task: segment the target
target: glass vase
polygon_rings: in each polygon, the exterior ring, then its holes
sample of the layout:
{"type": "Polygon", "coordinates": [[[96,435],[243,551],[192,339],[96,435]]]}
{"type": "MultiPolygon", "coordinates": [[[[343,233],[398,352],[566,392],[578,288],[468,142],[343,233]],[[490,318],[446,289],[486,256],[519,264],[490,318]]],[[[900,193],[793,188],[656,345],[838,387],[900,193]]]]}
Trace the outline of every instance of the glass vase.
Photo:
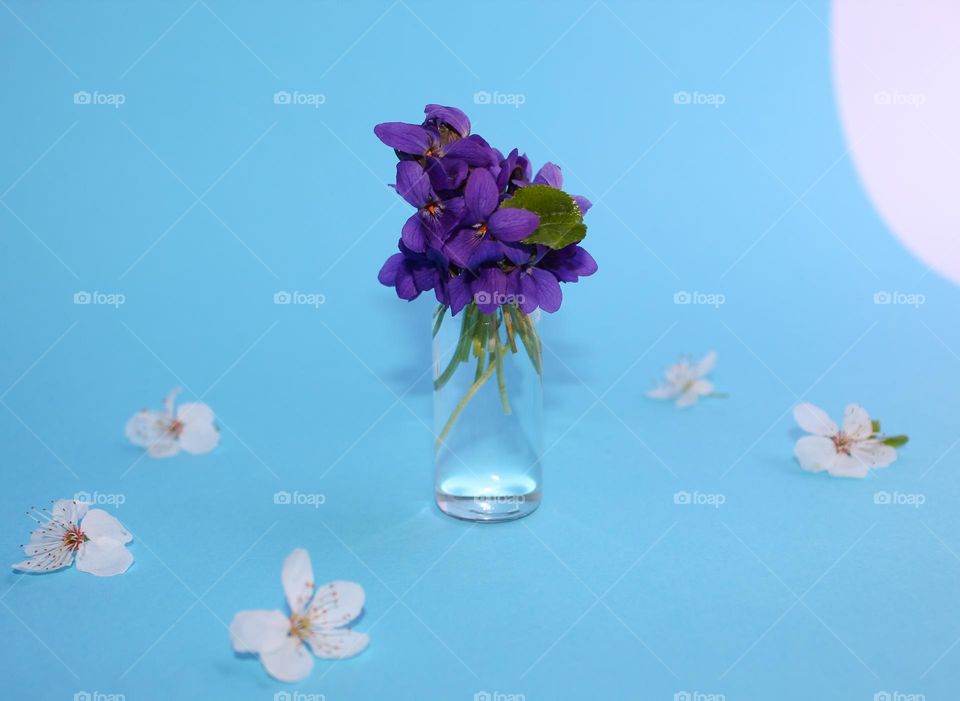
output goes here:
{"type": "Polygon", "coordinates": [[[539,311],[526,315],[514,304],[502,304],[491,313],[483,313],[474,301],[454,316],[442,305],[434,315],[433,338],[435,454],[435,499],[441,511],[456,518],[480,522],[508,521],[531,514],[540,504],[542,486],[542,349],[537,329],[539,311]]]}

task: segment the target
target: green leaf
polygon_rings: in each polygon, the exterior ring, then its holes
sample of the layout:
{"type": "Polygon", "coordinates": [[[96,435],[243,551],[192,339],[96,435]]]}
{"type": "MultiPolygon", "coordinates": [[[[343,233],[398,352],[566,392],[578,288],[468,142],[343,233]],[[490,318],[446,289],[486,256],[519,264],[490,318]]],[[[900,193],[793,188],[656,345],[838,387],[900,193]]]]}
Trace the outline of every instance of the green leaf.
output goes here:
{"type": "Polygon", "coordinates": [[[904,445],[908,442],[908,437],[905,435],[899,435],[897,436],[892,436],[884,438],[881,442],[886,445],[896,448],[902,447],[904,445]]]}
{"type": "Polygon", "coordinates": [[[580,208],[570,195],[560,190],[544,185],[530,185],[517,190],[512,198],[503,202],[502,207],[521,208],[537,214],[541,220],[538,228],[521,242],[529,244],[536,243],[543,244],[553,249],[559,249],[578,242],[586,236],[586,227],[583,223],[580,208]]]}
{"type": "Polygon", "coordinates": [[[872,420],[872,430],[874,434],[875,434],[879,433],[881,429],[881,425],[879,420],[872,420]]]}

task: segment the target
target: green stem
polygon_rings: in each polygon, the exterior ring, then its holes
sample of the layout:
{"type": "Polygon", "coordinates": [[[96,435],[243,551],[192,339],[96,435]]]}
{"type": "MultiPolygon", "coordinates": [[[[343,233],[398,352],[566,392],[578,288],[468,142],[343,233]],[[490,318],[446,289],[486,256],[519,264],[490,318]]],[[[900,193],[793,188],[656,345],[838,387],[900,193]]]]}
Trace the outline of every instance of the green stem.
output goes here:
{"type": "Polygon", "coordinates": [[[503,411],[505,415],[511,415],[512,412],[507,391],[503,366],[503,356],[505,349],[505,344],[501,341],[496,314],[493,319],[494,350],[498,387],[503,411]]]}
{"type": "Polygon", "coordinates": [[[459,364],[468,360],[472,344],[474,316],[471,312],[471,308],[469,305],[464,311],[460,335],[457,346],[452,355],[449,363],[443,372],[434,382],[434,389],[439,390],[448,382],[455,372],[459,364]]]}
{"type": "Polygon", "coordinates": [[[432,333],[432,337],[436,337],[441,327],[442,322],[448,308],[446,304],[441,304],[438,308],[435,313],[435,321],[432,333]]]}
{"type": "Polygon", "coordinates": [[[477,357],[477,367],[475,372],[474,381],[475,383],[480,377],[484,370],[484,365],[486,358],[485,345],[485,340],[483,340],[479,337],[476,337],[473,342],[474,355],[477,357]]]}
{"type": "MultiPolygon", "coordinates": [[[[439,390],[452,378],[461,363],[468,363],[473,354],[477,359],[474,381],[447,420],[435,443],[437,451],[441,447],[468,404],[479,390],[496,372],[498,389],[502,409],[505,415],[512,415],[505,375],[504,358],[508,348],[513,353],[518,352],[515,337],[519,336],[538,376],[542,374],[542,346],[532,318],[513,305],[502,305],[498,311],[491,314],[481,313],[475,304],[471,303],[463,311],[463,320],[457,345],[447,367],[434,383],[435,389],[439,390]],[[502,325],[506,339],[501,339],[500,332],[502,325]]],[[[442,317],[448,311],[442,307],[437,313],[442,317]]],[[[440,327],[440,320],[435,321],[435,333],[440,327]]]]}
{"type": "Polygon", "coordinates": [[[496,366],[492,362],[480,377],[471,386],[449,417],[442,431],[436,440],[435,447],[438,451],[442,446],[457,420],[469,402],[480,388],[492,375],[496,366]]]}
{"type": "Polygon", "coordinates": [[[507,339],[512,353],[517,353],[517,348],[514,336],[514,329],[510,314],[501,308],[501,316],[503,320],[507,339]]]}
{"type": "Polygon", "coordinates": [[[529,315],[524,314],[512,305],[507,308],[522,342],[525,347],[538,375],[542,375],[542,363],[540,341],[529,315]]]}

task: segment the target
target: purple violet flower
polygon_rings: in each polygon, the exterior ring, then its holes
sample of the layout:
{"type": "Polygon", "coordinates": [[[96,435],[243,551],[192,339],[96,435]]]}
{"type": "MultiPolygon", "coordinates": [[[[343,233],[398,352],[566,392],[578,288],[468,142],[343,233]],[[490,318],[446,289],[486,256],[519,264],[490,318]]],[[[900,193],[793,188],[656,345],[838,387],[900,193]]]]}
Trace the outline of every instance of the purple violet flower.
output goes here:
{"type": "Polygon", "coordinates": [[[465,216],[460,225],[464,226],[447,240],[444,250],[450,259],[460,267],[472,269],[482,264],[498,261],[505,256],[516,264],[529,259],[530,253],[527,247],[514,245],[534,232],[539,225],[539,217],[534,213],[518,208],[498,208],[500,203],[500,193],[493,176],[487,169],[479,168],[472,171],[464,189],[465,216]]]}
{"type": "MultiPolygon", "coordinates": [[[[572,283],[597,271],[597,264],[585,249],[574,243],[560,249],[520,243],[540,227],[539,215],[520,207],[501,207],[519,188],[529,185],[543,185],[562,190],[563,178],[559,166],[547,162],[532,179],[529,159],[515,148],[505,157],[472,130],[468,116],[454,107],[432,104],[426,106],[422,125],[393,122],[379,124],[373,129],[382,142],[394,149],[398,157],[396,190],[416,211],[403,226],[398,251],[385,262],[378,276],[381,283],[394,288],[401,299],[411,300],[432,289],[439,303],[448,306],[454,315],[473,302],[482,314],[496,313],[501,306],[514,304],[526,315],[538,308],[548,312],[556,311],[562,303],[561,283],[572,283]]],[[[584,215],[592,204],[584,197],[572,196],[584,215]]]]}
{"type": "MultiPolygon", "coordinates": [[[[447,268],[446,262],[434,252],[429,254],[412,251],[400,240],[399,245],[400,252],[389,257],[382,267],[377,278],[382,284],[396,288],[397,295],[402,299],[413,300],[423,292],[435,289],[443,283],[441,272],[447,268]]],[[[445,294],[441,291],[437,296],[445,294]]]]}
{"type": "Polygon", "coordinates": [[[431,187],[430,179],[417,161],[404,160],[397,164],[396,190],[408,203],[417,208],[417,212],[408,219],[402,230],[402,239],[405,245],[414,252],[425,253],[428,244],[434,248],[439,248],[448,233],[459,224],[464,208],[464,201],[461,196],[442,201],[431,187]]]}

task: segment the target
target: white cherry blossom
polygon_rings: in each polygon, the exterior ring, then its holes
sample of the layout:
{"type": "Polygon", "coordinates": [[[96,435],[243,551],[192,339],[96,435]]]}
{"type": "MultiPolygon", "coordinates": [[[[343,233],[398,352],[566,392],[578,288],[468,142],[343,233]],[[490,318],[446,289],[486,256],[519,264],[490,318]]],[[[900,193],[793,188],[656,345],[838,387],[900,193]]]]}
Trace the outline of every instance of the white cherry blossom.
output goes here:
{"type": "Polygon", "coordinates": [[[153,457],[171,457],[183,450],[192,454],[209,453],[219,445],[220,433],[214,423],[214,414],[210,407],[201,402],[182,403],[174,412],[174,401],[181,388],[174,388],[164,400],[164,409],[160,411],[145,409],[134,415],[126,424],[126,435],[133,444],[147,449],[148,454],[153,457]]]}
{"type": "Polygon", "coordinates": [[[369,636],[343,627],[355,619],[363,608],[365,596],[363,587],[353,582],[339,580],[315,588],[311,562],[306,550],[298,547],[284,561],[281,578],[290,614],[277,610],[250,610],[237,613],[230,626],[231,641],[235,652],[257,654],[269,675],[281,681],[294,683],[308,676],[314,664],[312,654],[325,659],[341,659],[356,655],[368,646],[369,636]]]}
{"type": "Polygon", "coordinates": [[[897,459],[896,447],[907,442],[906,436],[883,436],[879,434],[879,422],[874,422],[864,408],[857,404],[851,404],[846,407],[841,429],[821,408],[809,403],[801,403],[794,408],[794,417],[801,428],[811,434],[800,438],[795,445],[794,454],[803,469],[814,472],[825,471],[833,477],[865,477],[870,469],[887,467],[897,459]]]}
{"type": "Polygon", "coordinates": [[[31,573],[44,573],[64,568],[76,561],[77,569],[99,576],[112,576],[125,572],[133,562],[133,554],[124,546],[132,540],[132,536],[115,517],[100,509],[90,509],[88,503],[65,499],[52,502],[50,510],[35,509],[27,513],[40,525],[31,534],[29,542],[22,546],[29,559],[12,566],[15,570],[31,573]]]}
{"type": "Polygon", "coordinates": [[[682,408],[689,407],[697,403],[701,396],[716,396],[714,384],[705,378],[712,370],[717,360],[717,355],[715,351],[710,351],[702,359],[695,363],[685,357],[665,370],[665,383],[647,392],[646,397],[656,399],[675,399],[675,407],[682,408]]]}

